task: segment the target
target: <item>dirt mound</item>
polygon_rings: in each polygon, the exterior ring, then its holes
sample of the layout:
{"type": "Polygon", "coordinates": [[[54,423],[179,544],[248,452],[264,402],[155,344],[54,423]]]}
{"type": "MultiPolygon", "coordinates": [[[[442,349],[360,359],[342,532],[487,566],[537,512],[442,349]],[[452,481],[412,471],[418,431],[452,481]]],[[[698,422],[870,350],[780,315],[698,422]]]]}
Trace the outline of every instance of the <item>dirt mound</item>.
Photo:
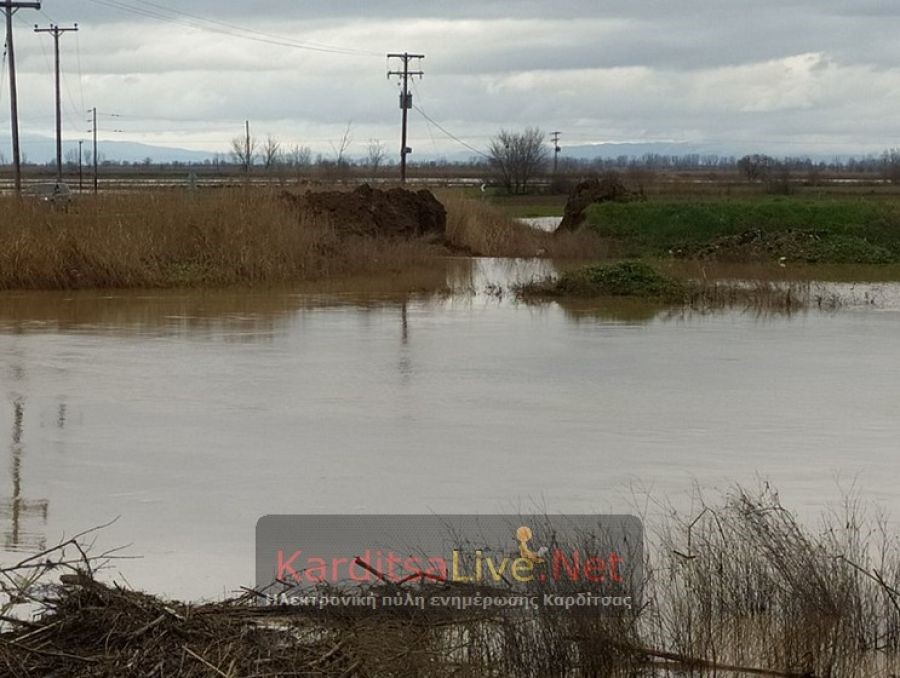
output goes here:
{"type": "Polygon", "coordinates": [[[575,230],[582,225],[585,219],[585,211],[591,204],[606,202],[624,202],[641,199],[641,195],[627,188],[617,176],[609,175],[599,178],[594,178],[583,181],[577,184],[570,193],[565,209],[564,218],[556,231],[570,231],[575,230]]]}
{"type": "Polygon", "coordinates": [[[779,232],[768,232],[761,229],[751,229],[739,234],[720,237],[704,245],[672,248],[673,255],[679,258],[707,259],[725,262],[762,262],[776,260],[784,262],[882,264],[894,261],[890,251],[861,237],[850,235],[837,235],[806,230],[790,230],[779,232]]]}
{"type": "Polygon", "coordinates": [[[822,238],[818,234],[804,231],[790,231],[769,233],[761,229],[752,229],[736,235],[720,237],[705,245],[693,248],[680,248],[675,250],[675,255],[681,257],[707,259],[728,262],[759,262],[782,258],[790,260],[807,260],[822,238]]]}
{"type": "Polygon", "coordinates": [[[367,185],[363,185],[350,192],[334,191],[307,191],[302,197],[285,191],[282,197],[311,216],[327,219],[338,232],[347,234],[399,238],[413,238],[427,236],[443,239],[446,229],[447,215],[444,207],[429,190],[412,191],[401,188],[394,188],[387,190],[374,189],[367,185]]]}

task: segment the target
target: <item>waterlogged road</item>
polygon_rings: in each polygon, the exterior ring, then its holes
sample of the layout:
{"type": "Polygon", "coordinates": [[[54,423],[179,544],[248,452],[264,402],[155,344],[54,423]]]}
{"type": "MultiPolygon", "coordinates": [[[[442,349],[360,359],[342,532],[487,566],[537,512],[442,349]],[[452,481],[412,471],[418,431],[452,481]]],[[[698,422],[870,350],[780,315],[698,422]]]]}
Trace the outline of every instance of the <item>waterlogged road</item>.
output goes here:
{"type": "Polygon", "coordinates": [[[129,544],[134,560],[114,561],[112,570],[137,587],[184,597],[216,596],[252,581],[252,532],[263,514],[320,512],[485,513],[540,509],[557,512],[628,511],[641,506],[646,492],[658,499],[685,497],[694,484],[713,490],[766,478],[778,486],[787,505],[813,513],[851,487],[899,515],[900,439],[900,294],[894,284],[844,286],[860,302],[836,312],[765,316],[739,311],[705,314],[665,313],[637,304],[522,305],[483,291],[487,284],[541,275],[530,263],[449,262],[456,295],[398,294],[391,281],[372,281],[347,289],[249,292],[10,294],[0,296],[0,526],[6,548],[24,552],[120,516],[98,539],[97,549],[129,544]]]}

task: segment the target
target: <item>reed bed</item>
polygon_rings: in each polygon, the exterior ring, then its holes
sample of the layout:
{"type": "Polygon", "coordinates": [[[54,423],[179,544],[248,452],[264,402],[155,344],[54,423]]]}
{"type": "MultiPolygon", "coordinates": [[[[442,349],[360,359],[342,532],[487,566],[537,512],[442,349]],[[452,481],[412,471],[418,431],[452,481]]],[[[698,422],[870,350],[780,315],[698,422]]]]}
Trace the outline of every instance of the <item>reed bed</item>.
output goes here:
{"type": "Polygon", "coordinates": [[[600,259],[609,255],[608,243],[589,229],[557,234],[541,231],[531,227],[511,217],[503,210],[485,201],[465,197],[457,193],[447,191],[437,194],[448,212],[447,239],[450,245],[477,256],[532,258],[541,257],[560,259],[600,259]]]}
{"type": "Polygon", "coordinates": [[[400,272],[458,251],[477,256],[512,257],[599,258],[608,254],[602,239],[588,230],[556,236],[526,226],[483,201],[468,199],[449,190],[439,195],[447,210],[447,230],[445,240],[355,235],[284,201],[275,190],[254,188],[195,191],[173,190],[82,196],[66,211],[44,203],[7,197],[0,199],[0,290],[39,289],[215,287],[265,285],[400,272]]]}
{"type": "Polygon", "coordinates": [[[799,311],[813,306],[825,310],[834,310],[842,304],[839,296],[825,291],[808,281],[767,279],[763,277],[752,280],[717,280],[704,277],[684,279],[661,272],[653,265],[640,261],[624,261],[612,263],[592,265],[565,271],[560,276],[552,276],[516,286],[513,291],[521,299],[528,302],[598,298],[633,298],[660,305],[702,311],[732,308],[744,308],[766,313],[799,311]]]}
{"type": "Polygon", "coordinates": [[[419,241],[339,235],[330,224],[296,213],[271,191],[235,190],[208,192],[162,191],[80,198],[68,211],[56,210],[45,204],[11,199],[0,200],[0,289],[143,288],[272,284],[372,272],[399,271],[446,252],[443,248],[419,241]]]}

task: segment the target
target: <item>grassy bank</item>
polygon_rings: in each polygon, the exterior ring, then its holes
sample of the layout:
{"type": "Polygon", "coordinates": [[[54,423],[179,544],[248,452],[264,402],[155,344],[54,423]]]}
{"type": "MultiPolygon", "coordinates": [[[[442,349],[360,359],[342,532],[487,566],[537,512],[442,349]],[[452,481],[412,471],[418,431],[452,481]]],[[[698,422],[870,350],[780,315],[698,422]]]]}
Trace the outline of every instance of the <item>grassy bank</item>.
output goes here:
{"type": "Polygon", "coordinates": [[[834,263],[883,263],[900,261],[900,215],[894,203],[885,201],[761,197],[756,199],[695,201],[685,200],[664,200],[593,205],[588,212],[588,224],[595,233],[610,240],[621,256],[695,256],[729,260],[756,260],[784,258],[791,261],[834,263]]]}

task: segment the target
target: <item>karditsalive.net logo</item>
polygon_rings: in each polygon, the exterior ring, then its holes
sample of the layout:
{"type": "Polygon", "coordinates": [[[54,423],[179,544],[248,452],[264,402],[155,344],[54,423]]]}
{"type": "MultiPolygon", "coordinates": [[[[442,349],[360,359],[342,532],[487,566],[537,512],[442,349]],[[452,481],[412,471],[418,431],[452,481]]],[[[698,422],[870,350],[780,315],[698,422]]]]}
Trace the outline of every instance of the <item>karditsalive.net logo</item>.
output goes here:
{"type": "Polygon", "coordinates": [[[441,555],[404,555],[395,551],[367,548],[360,555],[325,556],[298,548],[289,552],[283,549],[276,550],[276,581],[298,584],[339,584],[344,581],[367,583],[379,580],[390,583],[403,583],[415,579],[460,583],[506,583],[510,581],[523,584],[541,581],[604,583],[608,581],[619,583],[624,581],[621,571],[625,563],[623,555],[615,550],[603,555],[583,553],[579,548],[570,549],[541,547],[535,552],[528,546],[534,536],[530,527],[522,526],[515,532],[518,554],[495,556],[480,549],[454,549],[449,559],[441,555]]]}
{"type": "Polygon", "coordinates": [[[265,516],[257,525],[256,544],[257,590],[261,592],[264,604],[299,604],[316,606],[342,604],[364,605],[376,609],[383,604],[395,605],[398,592],[419,592],[411,598],[417,606],[478,604],[511,608],[522,602],[527,606],[564,604],[566,610],[577,605],[594,610],[633,606],[641,593],[643,553],[643,529],[639,520],[631,516],[409,516],[265,516]]]}

